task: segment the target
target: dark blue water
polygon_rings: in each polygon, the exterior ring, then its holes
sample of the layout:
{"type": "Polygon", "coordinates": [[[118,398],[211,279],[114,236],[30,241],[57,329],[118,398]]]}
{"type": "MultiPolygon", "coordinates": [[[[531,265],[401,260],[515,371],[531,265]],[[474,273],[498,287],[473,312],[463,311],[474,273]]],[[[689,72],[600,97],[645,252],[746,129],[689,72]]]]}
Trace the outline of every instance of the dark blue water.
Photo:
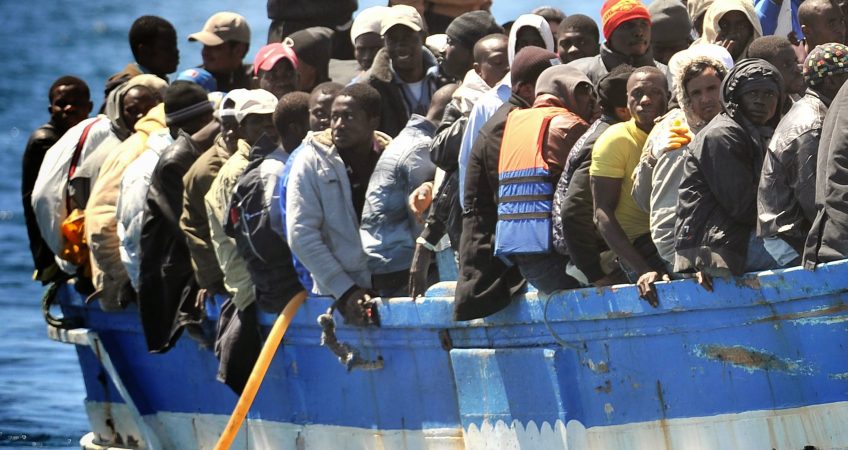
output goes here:
{"type": "MultiPolygon", "coordinates": [[[[108,0],[69,1],[65,0],[2,0],[0,4],[0,16],[5,18],[0,34],[0,172],[0,290],[0,378],[0,447],[13,448],[51,447],[56,448],[78,448],[78,440],[88,429],[83,404],[85,394],[73,346],[51,342],[46,336],[46,327],[40,312],[41,286],[30,280],[32,270],[20,200],[20,161],[29,133],[47,120],[47,90],[54,79],[63,74],[73,74],[89,82],[95,105],[101,105],[103,80],[132,60],[127,43],[127,32],[133,20],[140,15],[151,14],[165,17],[174,24],[180,37],[181,69],[200,64],[200,44],[185,42],[185,36],[201,28],[206,18],[216,11],[231,10],[246,15],[254,36],[250,55],[263,44],[269,22],[265,15],[265,0],[168,1],[150,0],[139,2],[108,0]]],[[[499,21],[505,21],[547,2],[535,0],[495,0],[493,11],[499,21]]],[[[598,0],[592,0],[567,13],[582,12],[597,17],[598,0]]],[[[386,2],[379,0],[360,1],[361,8],[386,2]]]]}

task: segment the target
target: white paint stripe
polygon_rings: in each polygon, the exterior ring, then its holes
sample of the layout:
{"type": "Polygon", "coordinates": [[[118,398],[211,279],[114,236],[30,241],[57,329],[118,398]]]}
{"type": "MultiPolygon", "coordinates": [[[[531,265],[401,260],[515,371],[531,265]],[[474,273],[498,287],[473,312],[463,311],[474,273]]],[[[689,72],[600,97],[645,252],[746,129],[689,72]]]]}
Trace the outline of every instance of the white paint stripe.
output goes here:
{"type": "MultiPolygon", "coordinates": [[[[393,430],[384,431],[350,427],[319,425],[300,425],[249,419],[231,448],[242,450],[278,448],[298,450],[383,450],[604,450],[742,450],[759,449],[800,450],[806,445],[813,445],[820,449],[848,449],[848,401],[829,404],[773,411],[759,411],[703,417],[586,428],[575,420],[565,425],[559,420],[552,427],[548,422],[538,426],[531,421],[525,426],[517,422],[510,425],[498,420],[494,425],[486,421],[480,428],[472,424],[463,436],[461,429],[393,430]]],[[[228,418],[222,415],[177,413],[160,413],[145,418],[166,448],[185,448],[212,449],[228,418]]],[[[121,427],[133,425],[123,404],[111,404],[111,415],[123,437],[128,434],[121,427]]],[[[98,432],[96,425],[106,404],[89,402],[87,408],[94,431],[98,432]]]]}

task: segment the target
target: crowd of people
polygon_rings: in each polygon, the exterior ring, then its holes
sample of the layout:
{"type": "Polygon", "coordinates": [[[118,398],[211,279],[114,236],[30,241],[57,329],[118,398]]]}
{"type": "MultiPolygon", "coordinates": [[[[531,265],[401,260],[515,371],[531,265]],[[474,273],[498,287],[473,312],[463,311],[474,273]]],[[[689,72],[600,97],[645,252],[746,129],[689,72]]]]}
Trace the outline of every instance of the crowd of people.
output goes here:
{"type": "Polygon", "coordinates": [[[418,297],[437,281],[455,281],[455,320],[482,318],[503,309],[529,283],[544,294],[582,287],[634,283],[648,303],[658,305],[655,281],[692,277],[709,291],[713,278],[844,259],[848,253],[848,141],[840,106],[848,104],[845,11],[833,0],[776,3],[772,0],[655,0],[648,7],[638,0],[606,0],[600,12],[601,21],[544,6],[502,25],[487,11],[492,2],[393,2],[354,13],[357,1],[308,2],[308,12],[269,0],[269,42],[247,63],[251,29],[241,14],[219,11],[187,39],[202,44],[202,66],[178,72],[177,30],[164,18],[143,15],[132,24],[128,40],[135,60],[105,82],[106,101],[95,117],[88,85],[71,75],[59,77],[48,90],[51,119],[31,135],[23,159],[23,202],[37,279],[46,284],[74,279],[74,288],[109,312],[137,303],[150,352],[167,352],[184,331],[203,343],[214,341],[222,381],[240,391],[262,346],[257,311],[276,313],[303,292],[332,297],[344,321],[355,326],[379,326],[376,297],[418,297]],[[330,59],[356,59],[357,71],[344,78],[330,72],[330,59]],[[203,310],[209,303],[222,305],[217,328],[210,333],[203,310]]]}

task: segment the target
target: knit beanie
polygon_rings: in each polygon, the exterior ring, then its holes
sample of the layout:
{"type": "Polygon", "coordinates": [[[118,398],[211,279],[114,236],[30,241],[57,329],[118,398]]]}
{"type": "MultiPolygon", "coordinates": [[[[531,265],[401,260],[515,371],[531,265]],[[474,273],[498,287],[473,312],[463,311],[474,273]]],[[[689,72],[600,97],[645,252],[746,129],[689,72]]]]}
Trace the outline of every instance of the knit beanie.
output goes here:
{"type": "Polygon", "coordinates": [[[176,81],[170,85],[165,93],[164,100],[164,110],[166,114],[166,125],[171,126],[181,124],[193,118],[206,113],[213,112],[214,108],[212,104],[208,99],[207,93],[204,88],[194,82],[184,81],[176,81]]]}
{"type": "Polygon", "coordinates": [[[627,82],[634,69],[630,66],[622,65],[612,71],[601,78],[598,83],[597,90],[599,101],[602,107],[609,110],[605,113],[612,114],[611,109],[617,107],[627,107],[627,82]]]}
{"type": "Polygon", "coordinates": [[[653,42],[660,42],[685,41],[691,38],[692,23],[685,6],[678,0],[655,0],[647,7],[651,16],[652,30],[651,36],[653,42]]]}
{"type": "Polygon", "coordinates": [[[605,40],[609,40],[614,31],[623,23],[630,20],[639,19],[645,19],[650,22],[651,18],[650,14],[644,4],[638,0],[606,0],[602,7],[601,11],[602,29],[605,40]]]}
{"type": "Polygon", "coordinates": [[[827,43],[815,47],[809,54],[804,62],[803,71],[804,80],[808,86],[815,86],[824,82],[825,78],[836,74],[848,72],[848,47],[842,44],[834,43],[827,43]]]}
{"type": "Polygon", "coordinates": [[[529,46],[521,49],[516,55],[510,70],[510,74],[511,82],[513,86],[520,82],[531,82],[535,83],[541,73],[546,69],[554,65],[561,64],[557,54],[542,48],[533,46],[529,46]]]}
{"type": "Polygon", "coordinates": [[[455,18],[448,26],[445,33],[451,40],[460,44],[471,50],[482,37],[496,33],[504,33],[504,29],[497,24],[493,16],[487,11],[480,10],[465,13],[455,18]]]}

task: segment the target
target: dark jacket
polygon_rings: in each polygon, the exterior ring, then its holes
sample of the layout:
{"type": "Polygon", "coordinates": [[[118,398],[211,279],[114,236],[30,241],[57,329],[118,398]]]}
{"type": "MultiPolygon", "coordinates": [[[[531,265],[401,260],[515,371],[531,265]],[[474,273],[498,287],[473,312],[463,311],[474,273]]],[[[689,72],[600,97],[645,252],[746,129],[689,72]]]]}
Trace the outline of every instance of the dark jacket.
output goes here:
{"type": "Polygon", "coordinates": [[[289,155],[281,149],[270,146],[257,145],[251,150],[250,161],[239,179],[233,192],[228,216],[224,228],[226,234],[235,240],[237,252],[244,260],[253,283],[256,302],[262,310],[278,314],[296,294],[304,290],[298,279],[293,263],[291,251],[283,236],[282,215],[279,209],[280,200],[278,196],[277,183],[289,155]]]}
{"type": "Polygon", "coordinates": [[[436,246],[447,232],[452,248],[458,249],[460,237],[462,230],[462,209],[459,203],[459,190],[458,164],[459,150],[467,122],[467,117],[461,115],[458,110],[449,105],[442,122],[436,132],[436,136],[430,146],[430,157],[432,162],[445,173],[432,204],[421,235],[432,247],[436,246]]]}
{"type": "Polygon", "coordinates": [[[393,138],[397,136],[405,126],[412,113],[426,116],[432,94],[443,84],[439,77],[437,61],[431,52],[426,48],[422,48],[425,74],[422,83],[422,95],[419,101],[415,102],[411,95],[406,92],[406,85],[395,73],[391,67],[391,61],[387,51],[384,47],[378,52],[368,73],[367,82],[379,92],[381,99],[381,119],[378,129],[393,138]]]}
{"type": "Polygon", "coordinates": [[[195,304],[197,285],[194,278],[189,250],[179,224],[183,203],[183,176],[202,152],[194,144],[188,134],[181,130],[174,144],[164,151],[153,173],[145,207],[140,246],[142,251],[138,295],[141,320],[149,351],[154,352],[165,352],[175,343],[184,325],[199,320],[200,313],[195,304]]]}
{"type": "Polygon", "coordinates": [[[310,22],[314,21],[326,26],[339,25],[349,21],[358,4],[357,0],[267,0],[267,15],[270,20],[278,20],[310,22]]]}
{"type": "Polygon", "coordinates": [[[766,155],[759,187],[757,207],[758,211],[757,234],[762,237],[778,236],[788,243],[798,252],[802,254],[805,241],[816,214],[815,200],[816,164],[822,125],[831,100],[812,90],[808,90],[803,98],[793,104],[787,115],[782,118],[776,130],[766,155]]]}
{"type": "Polygon", "coordinates": [[[605,274],[601,267],[600,253],[608,248],[605,242],[598,232],[594,222],[594,204],[591,190],[589,170],[591,163],[592,150],[599,136],[617,121],[614,117],[606,115],[594,122],[572,148],[554,194],[553,227],[554,248],[560,253],[569,255],[573,264],[585,274],[590,282],[602,278],[605,274]]]}
{"type": "Polygon", "coordinates": [[[481,129],[471,151],[466,172],[465,197],[467,205],[463,212],[463,226],[459,249],[459,273],[455,294],[454,316],[455,320],[470,320],[490,315],[506,307],[514,294],[522,288],[525,282],[516,266],[509,266],[501,259],[493,255],[494,236],[497,218],[498,162],[507,116],[514,109],[531,107],[528,103],[516,95],[512,95],[507,102],[497,110],[481,129]]]}
{"type": "Polygon", "coordinates": [[[848,257],[848,204],[845,200],[848,183],[848,84],[844,84],[835,97],[824,120],[817,158],[816,199],[817,213],[807,240],[804,253],[804,267],[812,270],[817,263],[836,261],[848,257]]]}
{"type": "Polygon", "coordinates": [[[779,121],[779,114],[775,114],[770,125],[756,127],[742,114],[738,97],[743,83],[770,78],[781,87],[778,98],[783,98],[782,81],[776,68],[763,60],[747,59],[739,62],[723,81],[721,95],[725,110],[717,116],[697,135],[687,151],[683,179],[680,188],[675,229],[675,272],[697,271],[706,268],[728,269],[734,274],[742,274],[745,269],[749,240],[756,224],[757,189],[768,142],[775,119],[779,121]]]}
{"type": "Polygon", "coordinates": [[[24,152],[22,162],[22,180],[21,184],[23,208],[30,248],[36,271],[41,272],[54,264],[54,255],[42,237],[36,221],[36,217],[31,202],[33,188],[46,152],[62,137],[59,131],[51,121],[41,126],[31,134],[24,152]]]}
{"type": "MultiPolygon", "coordinates": [[[[220,74],[212,73],[212,74],[216,81],[218,91],[226,93],[234,89],[242,88],[245,89],[253,89],[253,64],[243,64],[239,70],[226,74],[220,74]]],[[[200,67],[205,69],[202,65],[200,67]]]]}
{"type": "Polygon", "coordinates": [[[673,85],[671,76],[666,65],[654,60],[650,51],[640,57],[632,58],[612,50],[605,43],[600,45],[600,52],[598,55],[581,58],[567,64],[570,66],[577,68],[586,74],[596,87],[600,79],[616,67],[623,64],[628,64],[634,67],[650,66],[654,66],[660,69],[666,76],[669,80],[669,87],[673,85]]]}

